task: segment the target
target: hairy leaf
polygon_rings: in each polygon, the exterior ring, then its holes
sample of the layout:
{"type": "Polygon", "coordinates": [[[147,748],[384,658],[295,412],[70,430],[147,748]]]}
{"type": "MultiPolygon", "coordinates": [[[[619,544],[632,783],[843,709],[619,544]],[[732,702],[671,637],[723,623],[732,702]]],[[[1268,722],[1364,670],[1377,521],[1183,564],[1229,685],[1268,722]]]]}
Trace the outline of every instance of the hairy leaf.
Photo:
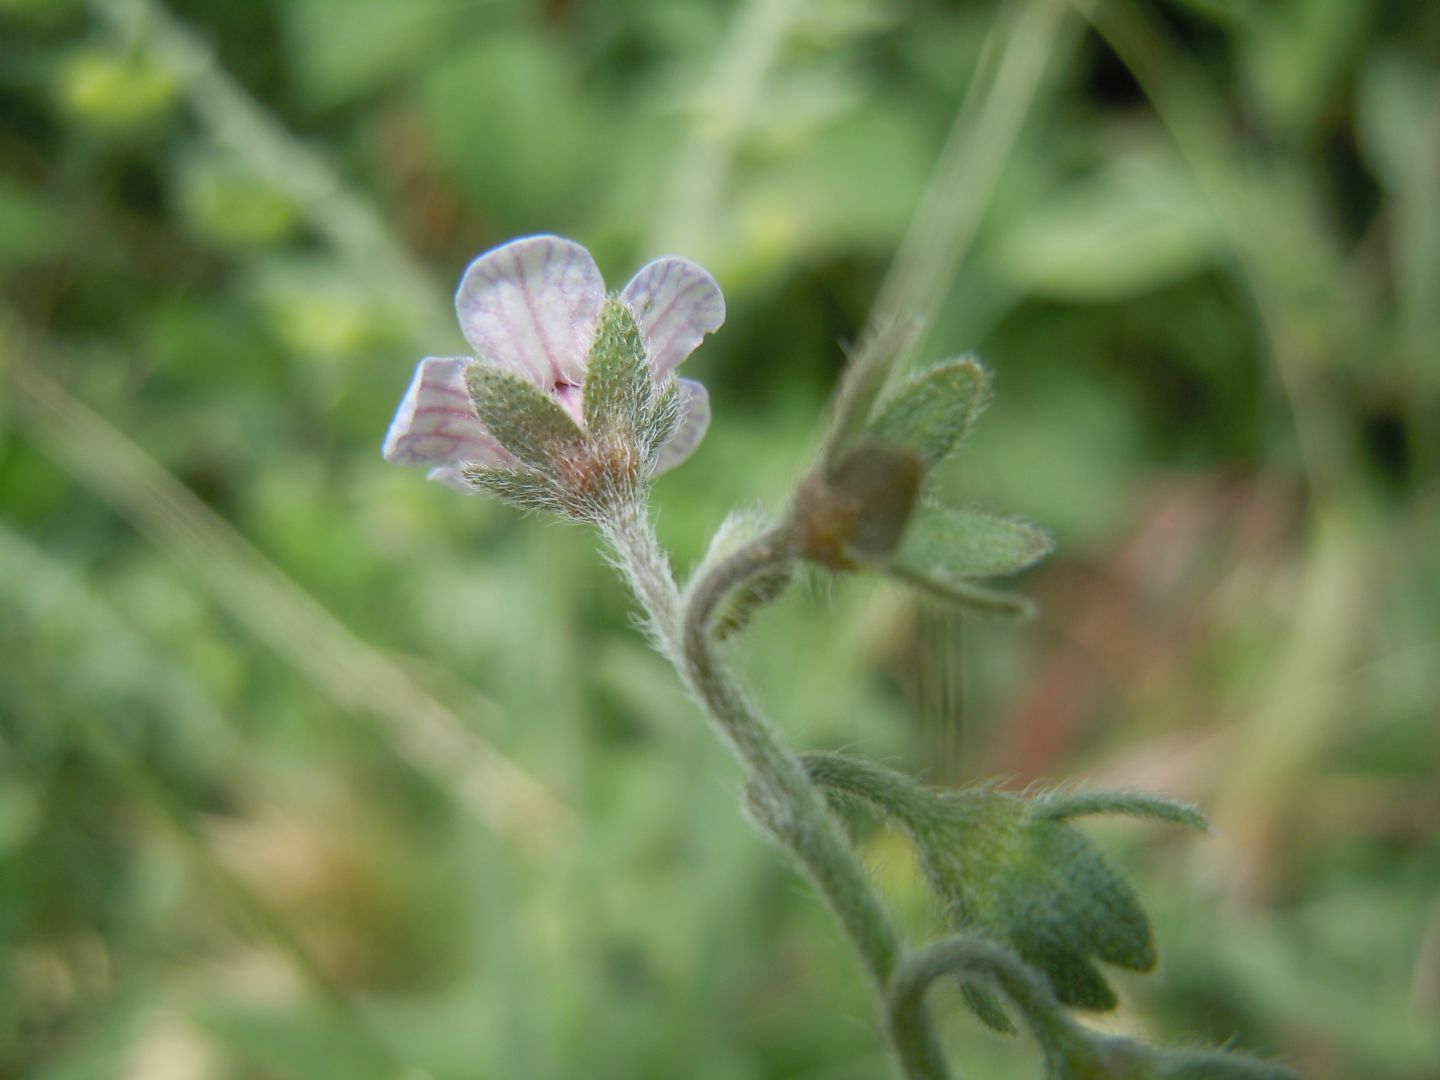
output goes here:
{"type": "Polygon", "coordinates": [[[897,559],[893,559],[880,567],[892,577],[909,585],[929,599],[970,614],[1008,618],[1026,618],[1034,614],[1034,604],[1025,597],[976,585],[963,579],[949,580],[933,577],[897,559]]]}
{"type": "Polygon", "coordinates": [[[909,378],[877,409],[865,432],[866,438],[911,449],[920,456],[927,469],[934,468],[955,450],[968,433],[987,402],[989,394],[989,378],[983,367],[973,357],[944,362],[909,378]]]}
{"type": "Polygon", "coordinates": [[[1012,574],[1034,564],[1050,552],[1053,546],[1047,534],[1032,525],[982,511],[926,505],[916,511],[896,558],[928,577],[945,581],[1012,574]]]}
{"type": "Polygon", "coordinates": [[[509,452],[534,469],[544,472],[553,471],[556,454],[578,446],[583,438],[582,432],[555,400],[533,384],[492,364],[474,363],[466,371],[466,383],[478,415],[486,427],[509,452]]]}

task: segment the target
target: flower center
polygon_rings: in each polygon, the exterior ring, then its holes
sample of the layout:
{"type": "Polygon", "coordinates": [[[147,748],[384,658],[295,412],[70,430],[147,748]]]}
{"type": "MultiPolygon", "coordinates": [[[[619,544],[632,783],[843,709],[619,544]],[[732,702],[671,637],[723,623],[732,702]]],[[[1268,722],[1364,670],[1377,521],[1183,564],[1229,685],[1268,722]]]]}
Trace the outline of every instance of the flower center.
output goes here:
{"type": "Polygon", "coordinates": [[[555,380],[551,392],[555,399],[576,422],[583,425],[583,412],[582,399],[583,395],[581,386],[562,380],[555,380]]]}

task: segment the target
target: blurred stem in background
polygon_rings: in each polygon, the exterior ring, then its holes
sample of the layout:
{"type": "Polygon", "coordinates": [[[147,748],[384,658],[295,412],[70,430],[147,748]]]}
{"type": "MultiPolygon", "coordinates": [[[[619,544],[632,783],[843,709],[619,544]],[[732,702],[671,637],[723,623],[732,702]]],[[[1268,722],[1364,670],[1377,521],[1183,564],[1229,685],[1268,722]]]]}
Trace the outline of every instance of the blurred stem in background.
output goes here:
{"type": "Polygon", "coordinates": [[[280,125],[218,65],[212,53],[157,0],[88,0],[91,10],[128,46],[146,50],[157,64],[176,79],[188,103],[215,143],[236,153],[258,174],[292,199],[320,236],[352,265],[362,279],[378,284],[386,295],[394,296],[411,315],[417,341],[444,339],[453,333],[451,316],[438,281],[419,264],[372,207],[351,192],[323,158],[280,125]]]}
{"type": "Polygon", "coordinates": [[[19,408],[14,414],[33,439],[85,486],[117,510],[230,611],[347,713],[373,716],[382,723],[396,753],[466,805],[487,827],[526,846],[545,847],[573,823],[572,813],[530,775],[467,726],[449,709],[416,685],[396,663],[360,640],[121,432],[112,427],[39,369],[56,367],[53,358],[26,355],[43,349],[34,339],[21,338],[0,324],[0,368],[19,408]]]}
{"type": "Polygon", "coordinates": [[[1294,630],[1278,653],[1269,687],[1233,733],[1233,765],[1214,812],[1221,834],[1246,847],[1235,854],[1243,870],[1231,887],[1240,891],[1268,889],[1263,853],[1272,847],[1285,794],[1313,765],[1341,716],[1337,697],[1315,690],[1347,666],[1359,648],[1376,582],[1372,559],[1384,546],[1384,528],[1375,505],[1365,496],[1352,436],[1341,419],[1337,374],[1364,348],[1364,330],[1379,318],[1365,294],[1348,286],[1333,236],[1317,214],[1324,200],[1289,158],[1275,153],[1246,154],[1236,142],[1220,98],[1196,63],[1170,42],[1142,7],[1129,0],[1074,1],[1077,8],[1089,19],[1141,85],[1195,177],[1230,245],[1238,274],[1251,297],[1272,370],[1283,391],[1310,498],[1307,555],[1298,591],[1294,630]]]}

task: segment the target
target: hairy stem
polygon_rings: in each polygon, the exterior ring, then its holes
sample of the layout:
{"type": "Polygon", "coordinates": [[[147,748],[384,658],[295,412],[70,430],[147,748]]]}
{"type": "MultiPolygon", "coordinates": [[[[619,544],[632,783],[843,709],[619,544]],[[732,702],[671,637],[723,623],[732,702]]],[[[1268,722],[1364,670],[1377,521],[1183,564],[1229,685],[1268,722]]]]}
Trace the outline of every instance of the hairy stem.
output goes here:
{"type": "Polygon", "coordinates": [[[1083,1062],[1088,1053],[1074,1026],[1043,982],[1006,948],[970,935],[959,935],[931,943],[906,957],[894,973],[887,1000],[892,1043],[904,1054],[922,1037],[928,1021],[924,1007],[924,995],[937,979],[964,972],[979,975],[993,982],[1020,1010],[1052,1064],[1064,1064],[1072,1069],[1083,1062]]]}
{"type": "MultiPolygon", "coordinates": [[[[749,699],[716,649],[711,626],[718,606],[737,587],[793,559],[793,548],[787,533],[777,530],[750,542],[709,571],[682,600],[643,505],[622,507],[601,528],[615,555],[614,561],[645,611],[646,626],[656,647],[671,660],[729,748],[747,769],[749,810],[775,837],[816,886],[859,954],[876,994],[883,997],[902,955],[898,935],[838,824],[807,777],[799,758],[749,699]]],[[[895,1052],[911,1080],[943,1080],[950,1075],[921,1003],[913,1011],[903,1033],[887,1023],[895,1052]],[[893,1041],[903,1035],[905,1045],[893,1041]]]]}

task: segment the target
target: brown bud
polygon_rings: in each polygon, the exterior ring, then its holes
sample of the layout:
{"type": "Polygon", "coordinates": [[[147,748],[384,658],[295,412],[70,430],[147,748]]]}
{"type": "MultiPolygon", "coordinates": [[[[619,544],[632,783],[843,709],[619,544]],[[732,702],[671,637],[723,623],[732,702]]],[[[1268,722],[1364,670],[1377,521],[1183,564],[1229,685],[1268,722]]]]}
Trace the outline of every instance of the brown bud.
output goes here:
{"type": "Polygon", "coordinates": [[[850,448],[830,469],[813,472],[798,488],[791,515],[806,556],[836,571],[855,569],[860,561],[883,558],[899,545],[912,514],[924,472],[920,457],[909,450],[882,443],[866,442],[850,448]]]}

